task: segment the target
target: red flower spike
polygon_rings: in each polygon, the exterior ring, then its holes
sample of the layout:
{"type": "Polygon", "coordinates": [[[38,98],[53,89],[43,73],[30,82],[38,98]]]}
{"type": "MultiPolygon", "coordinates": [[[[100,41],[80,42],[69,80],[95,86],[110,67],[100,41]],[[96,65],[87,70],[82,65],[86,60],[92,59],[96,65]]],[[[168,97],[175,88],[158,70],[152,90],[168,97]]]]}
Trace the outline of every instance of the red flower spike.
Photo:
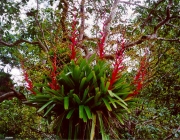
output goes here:
{"type": "Polygon", "coordinates": [[[59,88],[59,87],[58,83],[56,79],[57,74],[56,70],[57,72],[57,67],[56,62],[57,64],[57,57],[55,52],[54,55],[52,66],[53,68],[51,72],[51,83],[49,83],[50,88],[54,90],[58,90],[59,88]]]}
{"type": "Polygon", "coordinates": [[[124,58],[124,53],[125,49],[124,42],[122,39],[121,48],[117,50],[115,59],[115,63],[114,64],[113,63],[114,67],[110,81],[110,85],[108,89],[111,90],[113,87],[113,85],[120,76],[119,77],[119,73],[124,67],[122,63],[124,58]]]}
{"type": "Polygon", "coordinates": [[[134,80],[132,84],[134,84],[136,88],[133,93],[128,95],[128,97],[134,96],[138,94],[139,94],[139,92],[142,88],[143,87],[143,83],[146,73],[146,65],[147,67],[146,58],[147,52],[146,52],[143,58],[140,63],[140,67],[135,77],[134,76],[134,80]]]}
{"type": "MultiPolygon", "coordinates": [[[[98,42],[99,50],[99,55],[100,59],[103,59],[104,57],[104,53],[105,55],[104,50],[105,41],[107,36],[107,32],[103,32],[101,32],[101,36],[102,36],[99,43],[98,42]]],[[[104,31],[104,28],[108,25],[104,24],[103,24],[103,31],[104,31]]]]}
{"type": "Polygon", "coordinates": [[[73,61],[76,57],[76,52],[75,48],[77,44],[77,34],[76,25],[77,23],[75,14],[74,16],[73,14],[74,18],[72,24],[72,28],[71,39],[71,43],[70,48],[71,52],[70,59],[72,60],[73,58],[73,61]]]}
{"type": "Polygon", "coordinates": [[[33,84],[31,80],[29,80],[29,78],[28,74],[24,68],[24,64],[22,63],[23,74],[26,82],[27,82],[27,89],[32,92],[32,94],[36,95],[36,94],[33,90],[33,84]]]}

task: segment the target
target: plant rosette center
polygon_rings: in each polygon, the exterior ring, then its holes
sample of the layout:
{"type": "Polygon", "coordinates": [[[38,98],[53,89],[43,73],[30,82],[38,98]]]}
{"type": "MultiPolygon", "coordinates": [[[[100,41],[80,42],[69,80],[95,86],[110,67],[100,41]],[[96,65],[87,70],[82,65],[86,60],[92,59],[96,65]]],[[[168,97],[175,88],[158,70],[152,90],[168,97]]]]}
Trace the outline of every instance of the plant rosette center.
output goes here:
{"type": "MultiPolygon", "coordinates": [[[[75,62],[74,60],[64,66],[60,73],[56,75],[56,81],[57,79],[59,89],[51,89],[48,85],[40,85],[40,87],[44,86],[43,87],[43,91],[38,90],[34,90],[37,94],[30,99],[30,102],[36,103],[40,107],[39,112],[44,111],[44,116],[52,116],[53,111],[56,115],[56,120],[54,126],[57,132],[59,133],[63,127],[69,124],[72,130],[77,130],[75,126],[81,123],[86,124],[88,123],[90,128],[86,131],[95,131],[91,133],[95,133],[96,129],[99,129],[100,132],[104,131],[105,126],[108,128],[113,125],[113,121],[106,122],[110,116],[115,118],[117,120],[123,125],[122,117],[125,112],[130,112],[128,108],[128,101],[126,101],[127,96],[132,93],[130,84],[126,82],[125,75],[121,74],[114,82],[109,90],[112,70],[110,67],[110,64],[103,60],[99,60],[95,61],[93,56],[89,60],[83,59],[79,59],[75,62]],[[93,124],[94,121],[97,124],[93,124]],[[95,119],[98,118],[98,120],[95,119]]],[[[67,138],[65,131],[62,137],[67,138]]],[[[80,127],[78,129],[80,132],[80,127]]],[[[37,88],[39,85],[36,85],[37,88]]]]}

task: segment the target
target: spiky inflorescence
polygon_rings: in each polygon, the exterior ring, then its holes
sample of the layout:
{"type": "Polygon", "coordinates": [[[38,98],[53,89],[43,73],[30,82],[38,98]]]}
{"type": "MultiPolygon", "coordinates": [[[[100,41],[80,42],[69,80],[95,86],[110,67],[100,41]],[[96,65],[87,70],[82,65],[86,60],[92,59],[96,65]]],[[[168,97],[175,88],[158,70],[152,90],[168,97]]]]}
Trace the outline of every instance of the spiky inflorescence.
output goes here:
{"type": "Polygon", "coordinates": [[[122,48],[118,49],[117,49],[115,57],[115,61],[113,65],[114,66],[111,77],[110,81],[110,85],[108,89],[109,89],[109,90],[113,88],[113,84],[115,83],[118,78],[120,78],[120,75],[119,74],[124,67],[122,63],[124,58],[124,50],[125,52],[124,40],[122,40],[120,46],[122,48]]]}
{"type": "Polygon", "coordinates": [[[24,67],[24,63],[22,63],[22,67],[24,78],[27,83],[27,89],[32,92],[32,94],[36,95],[36,94],[33,90],[33,84],[31,80],[30,80],[27,72],[24,67]]]}
{"type": "Polygon", "coordinates": [[[101,38],[99,44],[98,42],[99,54],[99,58],[102,59],[104,58],[104,53],[105,55],[104,51],[104,47],[107,36],[108,35],[106,31],[104,30],[107,25],[105,24],[103,24],[103,32],[101,32],[101,38]]]}
{"type": "Polygon", "coordinates": [[[71,41],[70,49],[71,51],[71,55],[70,56],[71,60],[75,60],[76,56],[76,52],[77,38],[78,35],[77,34],[76,26],[77,22],[76,19],[76,15],[73,15],[74,17],[72,24],[72,28],[71,39],[70,37],[71,41]]]}
{"type": "Polygon", "coordinates": [[[146,72],[147,64],[146,60],[147,62],[147,50],[146,52],[142,59],[140,63],[140,67],[136,75],[135,74],[134,81],[132,83],[135,87],[135,89],[132,94],[129,94],[128,97],[134,96],[138,94],[140,93],[138,92],[142,89],[143,85],[143,82],[145,78],[146,72]]]}
{"type": "Polygon", "coordinates": [[[59,88],[59,87],[58,83],[56,79],[57,73],[57,58],[56,53],[55,51],[54,56],[52,62],[53,60],[52,64],[52,68],[53,66],[51,73],[50,78],[51,76],[51,82],[49,84],[50,88],[54,90],[58,90],[59,88]]]}

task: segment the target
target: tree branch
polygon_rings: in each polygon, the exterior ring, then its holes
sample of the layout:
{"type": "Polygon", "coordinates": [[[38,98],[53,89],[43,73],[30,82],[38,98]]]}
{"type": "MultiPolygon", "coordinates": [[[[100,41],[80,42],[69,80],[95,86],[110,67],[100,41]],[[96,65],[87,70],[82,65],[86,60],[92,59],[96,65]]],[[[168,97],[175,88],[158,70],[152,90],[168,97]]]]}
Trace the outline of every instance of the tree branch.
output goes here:
{"type": "Polygon", "coordinates": [[[105,38],[104,45],[106,43],[108,36],[110,28],[111,22],[114,18],[115,16],[116,10],[118,5],[118,1],[120,0],[115,0],[113,5],[109,16],[104,23],[104,27],[103,32],[105,34],[105,38]]]}
{"type": "Polygon", "coordinates": [[[38,45],[42,50],[43,48],[43,51],[47,52],[48,51],[46,47],[44,46],[40,40],[33,42],[22,39],[20,39],[18,40],[13,43],[9,43],[5,42],[2,40],[0,40],[0,45],[2,45],[4,46],[0,46],[1,47],[5,46],[10,47],[18,46],[19,44],[26,43],[34,45],[38,45]]]}
{"type": "Polygon", "coordinates": [[[154,8],[155,10],[159,4],[165,0],[159,0],[154,6],[152,10],[150,12],[147,18],[146,18],[141,26],[141,28],[145,28],[144,27],[148,21],[153,17],[151,15],[155,12],[154,8]]]}
{"type": "MultiPolygon", "coordinates": [[[[143,36],[138,40],[134,42],[130,43],[128,43],[124,46],[128,47],[132,47],[132,46],[140,44],[147,40],[156,40],[171,41],[180,42],[180,39],[178,38],[173,39],[169,39],[158,37],[157,36],[157,31],[162,25],[166,25],[170,26],[169,22],[168,24],[167,22],[172,19],[174,18],[178,18],[180,16],[171,16],[170,13],[170,8],[172,7],[173,1],[171,0],[169,0],[169,2],[166,8],[166,17],[165,19],[160,21],[154,28],[154,32],[152,34],[143,36]]],[[[149,20],[151,16],[150,16],[153,12],[153,10],[152,10],[144,22],[142,26],[149,20]]],[[[160,0],[156,3],[155,7],[156,7],[164,0],[160,0]]]]}
{"type": "Polygon", "coordinates": [[[154,34],[156,34],[157,30],[163,25],[170,20],[170,9],[172,6],[172,0],[169,0],[169,3],[166,8],[166,18],[157,24],[158,25],[154,27],[154,34]]]}
{"type": "Polygon", "coordinates": [[[175,28],[180,29],[180,26],[177,26],[173,24],[167,23],[165,25],[175,28]]]}
{"type": "Polygon", "coordinates": [[[0,103],[4,101],[5,100],[7,100],[9,98],[15,97],[14,92],[12,91],[10,92],[4,93],[0,92],[0,103]]]}
{"type": "Polygon", "coordinates": [[[180,39],[179,38],[173,39],[169,39],[158,37],[157,40],[167,41],[174,42],[179,42],[180,44],[180,39]]]}
{"type": "Polygon", "coordinates": [[[134,5],[138,6],[142,8],[149,9],[147,7],[140,5],[136,3],[133,3],[125,1],[120,0],[120,1],[118,2],[123,3],[130,5],[134,5]]]}
{"type": "Polygon", "coordinates": [[[83,39],[85,26],[84,23],[85,25],[85,17],[84,8],[85,0],[82,0],[80,6],[80,11],[81,21],[80,30],[79,37],[79,41],[81,41],[83,39]]]}
{"type": "Polygon", "coordinates": [[[12,90],[12,91],[5,93],[4,92],[0,92],[0,103],[4,101],[5,100],[9,99],[10,98],[16,97],[20,100],[22,101],[26,100],[26,98],[23,94],[19,93],[13,89],[12,90]]]}
{"type": "Polygon", "coordinates": [[[38,19],[38,17],[39,11],[38,13],[39,9],[39,5],[38,0],[36,1],[37,3],[37,14],[34,15],[34,16],[36,23],[40,30],[42,34],[44,45],[45,43],[45,47],[39,39],[38,40],[41,44],[42,45],[44,46],[44,49],[47,53],[48,51],[48,47],[45,41],[45,38],[44,31],[38,19]]]}
{"type": "MultiPolygon", "coordinates": [[[[65,0],[63,0],[59,2],[59,4],[63,3],[64,5],[63,6],[63,10],[61,14],[62,16],[60,22],[60,26],[63,28],[61,28],[63,32],[63,38],[66,38],[67,36],[67,29],[65,24],[68,11],[69,6],[67,1],[65,0]]],[[[58,32],[60,29],[59,27],[58,32]]],[[[58,37],[58,34],[57,35],[58,37]]]]}

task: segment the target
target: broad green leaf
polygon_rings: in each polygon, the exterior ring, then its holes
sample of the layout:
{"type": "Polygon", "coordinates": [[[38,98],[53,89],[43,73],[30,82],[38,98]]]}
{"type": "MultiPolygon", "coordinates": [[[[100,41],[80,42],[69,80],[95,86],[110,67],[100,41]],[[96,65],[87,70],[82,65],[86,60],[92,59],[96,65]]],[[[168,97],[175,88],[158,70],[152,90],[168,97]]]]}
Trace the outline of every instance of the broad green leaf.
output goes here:
{"type": "Polygon", "coordinates": [[[94,96],[92,96],[88,98],[84,103],[85,104],[89,102],[90,100],[94,98],[94,96]]]}
{"type": "Polygon", "coordinates": [[[102,134],[102,139],[105,140],[105,136],[106,138],[105,134],[106,135],[105,133],[103,121],[102,117],[102,113],[99,111],[97,111],[98,118],[99,120],[100,128],[101,136],[102,134]]]}
{"type": "Polygon", "coordinates": [[[110,83],[111,82],[106,82],[106,86],[104,92],[106,93],[108,90],[110,83]]]}
{"type": "Polygon", "coordinates": [[[95,58],[96,54],[95,54],[91,55],[91,56],[88,60],[88,64],[90,64],[95,58]]]}
{"type": "Polygon", "coordinates": [[[77,94],[73,94],[73,96],[76,102],[79,104],[81,103],[81,101],[78,96],[77,94]]]}
{"type": "Polygon", "coordinates": [[[84,105],[79,105],[79,118],[81,118],[82,119],[84,115],[84,105]]]}
{"type": "Polygon", "coordinates": [[[82,61],[80,63],[80,70],[83,70],[83,68],[86,64],[87,66],[87,63],[85,59],[81,59],[82,61]]]}
{"type": "Polygon", "coordinates": [[[59,79],[64,81],[66,85],[71,86],[69,87],[74,88],[74,84],[75,85],[73,81],[72,82],[71,78],[69,78],[68,74],[67,76],[68,72],[67,74],[61,73],[60,77],[62,77],[59,79]]]}
{"type": "Polygon", "coordinates": [[[53,104],[53,105],[49,107],[45,114],[42,116],[44,117],[49,113],[56,104],[53,104]]]}
{"type": "Polygon", "coordinates": [[[84,106],[84,108],[86,112],[88,119],[92,119],[92,116],[90,108],[88,106],[84,106]]]}
{"type": "Polygon", "coordinates": [[[64,85],[62,85],[60,91],[60,93],[63,95],[61,96],[65,96],[64,91],[64,85]]]}
{"type": "Polygon", "coordinates": [[[40,112],[50,104],[54,101],[51,100],[50,101],[43,105],[37,112],[40,112]]]}
{"type": "Polygon", "coordinates": [[[97,92],[94,98],[94,102],[97,103],[101,95],[101,94],[100,90],[99,92],[97,92]]]}
{"type": "Polygon", "coordinates": [[[83,115],[83,118],[82,118],[84,122],[87,122],[87,116],[85,112],[83,115]]]}
{"type": "Polygon", "coordinates": [[[77,65],[76,65],[73,72],[73,77],[75,81],[75,82],[79,82],[80,77],[79,76],[81,71],[80,70],[79,66],[77,65]]]}
{"type": "Polygon", "coordinates": [[[125,101],[123,100],[118,96],[110,90],[108,90],[108,92],[111,97],[115,97],[120,100],[123,104],[127,106],[127,103],[123,102],[125,101]]]}
{"type": "Polygon", "coordinates": [[[101,83],[100,84],[100,88],[102,93],[105,94],[105,81],[103,77],[100,78],[101,83]]]}
{"type": "Polygon", "coordinates": [[[80,85],[79,90],[83,90],[83,88],[86,82],[86,77],[84,77],[81,81],[80,85]]]}
{"type": "Polygon", "coordinates": [[[66,117],[66,119],[70,119],[72,115],[75,110],[76,109],[71,109],[68,113],[66,117]]]}
{"type": "Polygon", "coordinates": [[[118,101],[115,101],[115,102],[125,109],[126,109],[129,114],[130,112],[130,111],[125,105],[118,101]]]}
{"type": "Polygon", "coordinates": [[[94,140],[95,133],[96,119],[96,114],[92,113],[92,123],[90,136],[90,140],[94,140]]]}
{"type": "Polygon", "coordinates": [[[53,95],[59,96],[59,95],[58,91],[50,89],[50,88],[45,87],[45,92],[55,94],[53,95]]]}
{"type": "Polygon", "coordinates": [[[69,106],[69,97],[64,97],[64,109],[67,110],[68,110],[69,106]]]}
{"type": "Polygon", "coordinates": [[[101,99],[103,100],[105,105],[109,111],[112,111],[112,109],[108,101],[104,98],[101,99]]]}
{"type": "Polygon", "coordinates": [[[51,99],[55,102],[59,102],[58,103],[60,102],[58,101],[63,102],[64,99],[65,98],[56,96],[51,99]]]}
{"type": "Polygon", "coordinates": [[[120,115],[116,113],[113,113],[120,122],[123,126],[124,124],[124,123],[120,115]]]}
{"type": "Polygon", "coordinates": [[[89,75],[87,77],[86,82],[88,83],[93,77],[93,71],[91,71],[89,75]]]}
{"type": "Polygon", "coordinates": [[[93,83],[92,83],[96,88],[97,86],[97,80],[94,70],[93,73],[93,83]]]}
{"type": "Polygon", "coordinates": [[[87,87],[84,92],[83,95],[82,102],[84,102],[85,101],[89,91],[89,87],[87,87]]]}
{"type": "Polygon", "coordinates": [[[109,96],[107,96],[110,101],[114,107],[114,108],[118,108],[117,107],[115,103],[114,99],[109,96]]]}

